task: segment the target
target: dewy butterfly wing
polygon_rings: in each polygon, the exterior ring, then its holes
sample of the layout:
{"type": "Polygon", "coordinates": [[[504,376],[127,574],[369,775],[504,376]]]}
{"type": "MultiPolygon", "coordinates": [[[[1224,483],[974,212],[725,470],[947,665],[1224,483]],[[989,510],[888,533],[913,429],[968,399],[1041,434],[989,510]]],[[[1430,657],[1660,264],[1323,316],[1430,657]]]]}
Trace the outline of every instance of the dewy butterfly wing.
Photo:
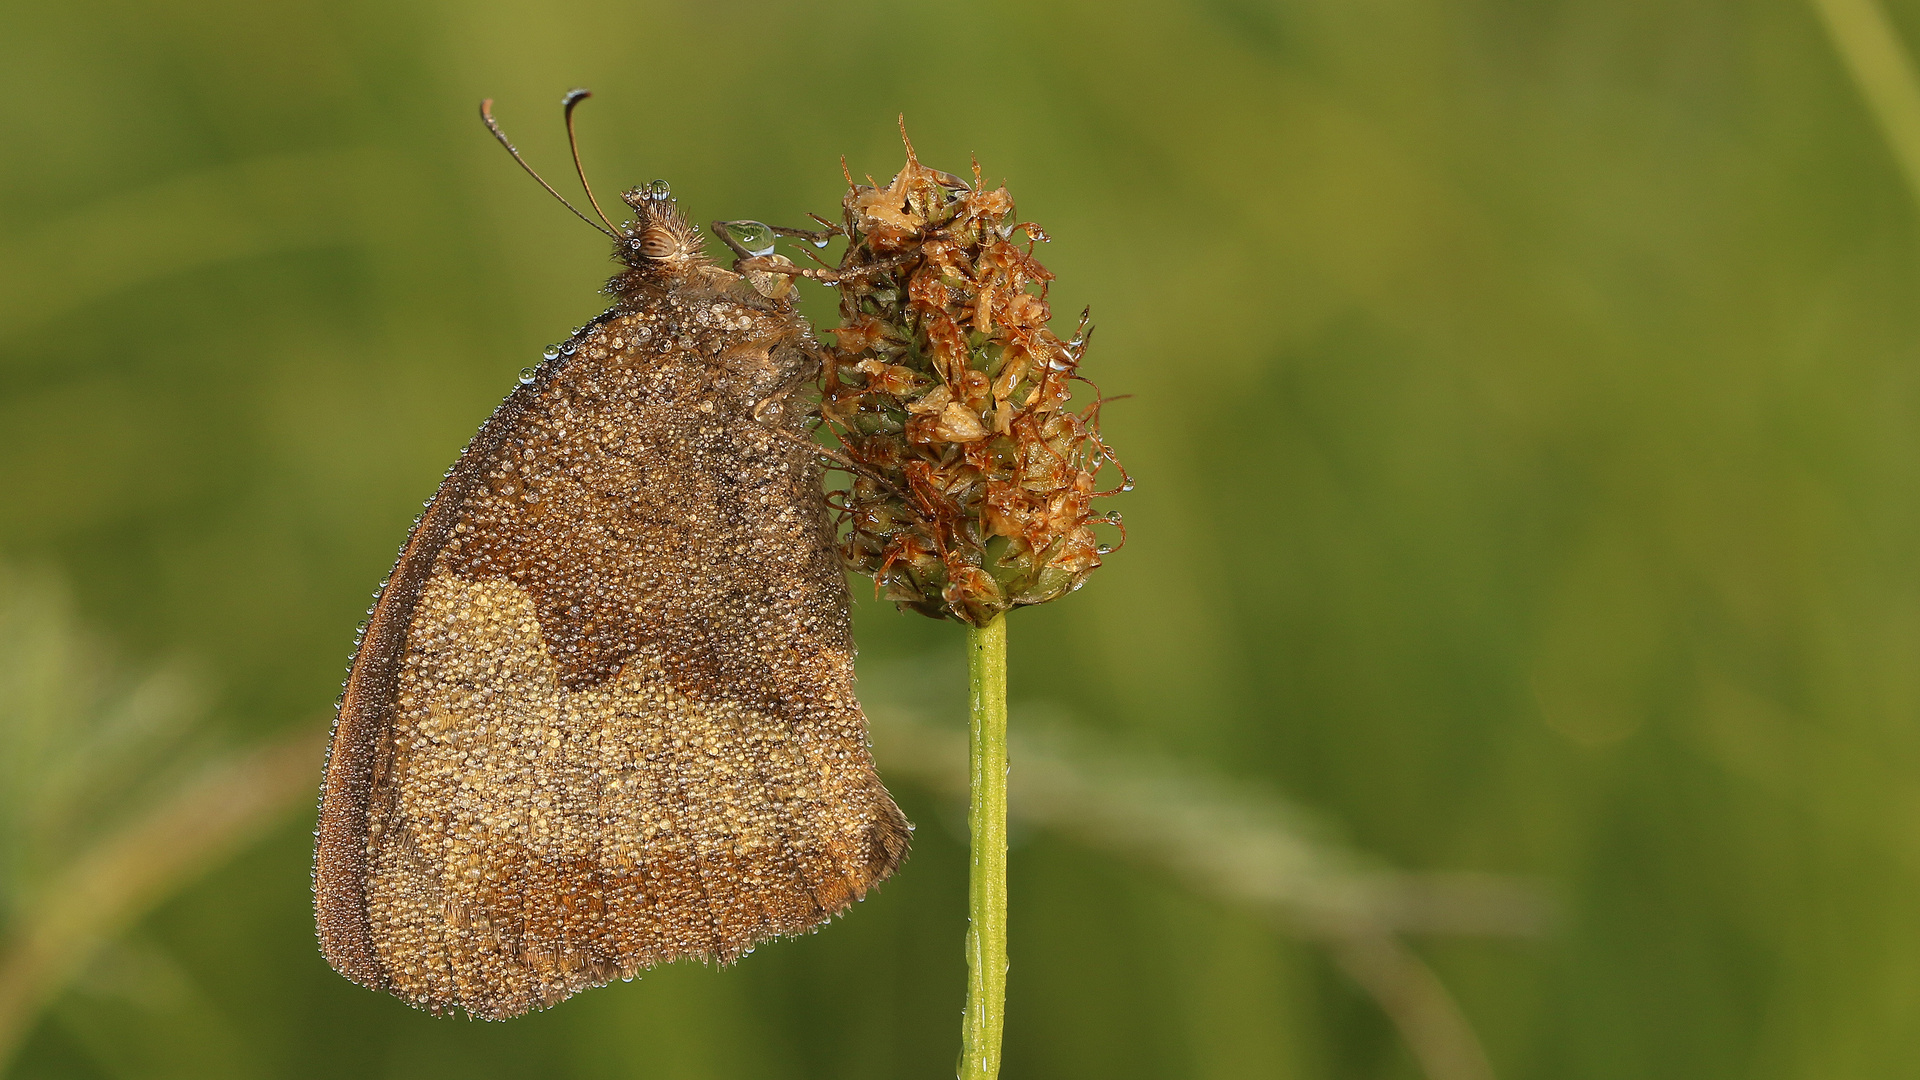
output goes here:
{"type": "Polygon", "coordinates": [[[854,686],[847,594],[802,410],[762,408],[809,371],[810,333],[787,299],[769,299],[704,256],[699,237],[660,185],[627,193],[637,221],[616,238],[625,270],[609,285],[617,302],[511,394],[467,447],[411,535],[369,621],[339,708],[323,788],[314,877],[322,951],[343,975],[437,1013],[459,1008],[479,1017],[508,1018],[675,957],[730,961],[760,941],[813,928],[887,877],[905,854],[910,827],[874,773],[854,686]]]}

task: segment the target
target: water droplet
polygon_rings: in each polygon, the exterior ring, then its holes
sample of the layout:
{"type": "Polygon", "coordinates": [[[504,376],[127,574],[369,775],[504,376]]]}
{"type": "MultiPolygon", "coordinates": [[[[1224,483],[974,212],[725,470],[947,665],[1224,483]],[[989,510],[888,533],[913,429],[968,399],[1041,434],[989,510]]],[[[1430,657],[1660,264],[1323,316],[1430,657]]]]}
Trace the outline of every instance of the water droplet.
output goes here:
{"type": "Polygon", "coordinates": [[[518,375],[518,381],[522,384],[528,384],[534,381],[536,367],[529,366],[521,368],[518,375]]]}
{"type": "Polygon", "coordinates": [[[666,200],[672,198],[670,183],[664,179],[655,179],[648,184],[646,190],[649,197],[655,200],[666,200]]]}
{"type": "Polygon", "coordinates": [[[546,347],[543,351],[543,357],[548,360],[556,359],[560,354],[561,350],[559,344],[553,344],[546,347]]]}
{"type": "Polygon", "coordinates": [[[826,248],[831,242],[829,238],[817,238],[811,241],[814,247],[821,249],[826,248]]]}
{"type": "Polygon", "coordinates": [[[577,347],[571,340],[563,345],[561,351],[563,355],[572,356],[575,352],[577,347]]]}
{"type": "Polygon", "coordinates": [[[753,256],[765,256],[773,253],[775,246],[775,235],[769,226],[759,221],[743,220],[724,223],[739,245],[753,256]]]}

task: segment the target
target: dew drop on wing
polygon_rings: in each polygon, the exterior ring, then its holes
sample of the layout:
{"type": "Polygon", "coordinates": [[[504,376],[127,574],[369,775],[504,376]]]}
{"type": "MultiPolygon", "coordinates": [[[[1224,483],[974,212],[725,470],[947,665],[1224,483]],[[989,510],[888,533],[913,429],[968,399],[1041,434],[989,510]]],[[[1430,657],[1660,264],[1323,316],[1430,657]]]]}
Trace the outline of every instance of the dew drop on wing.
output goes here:
{"type": "Polygon", "coordinates": [[[520,368],[518,375],[518,381],[522,384],[529,384],[534,381],[536,369],[531,366],[520,368]]]}
{"type": "Polygon", "coordinates": [[[560,346],[555,343],[546,347],[543,351],[543,357],[548,360],[556,359],[559,356],[561,351],[560,346]]]}

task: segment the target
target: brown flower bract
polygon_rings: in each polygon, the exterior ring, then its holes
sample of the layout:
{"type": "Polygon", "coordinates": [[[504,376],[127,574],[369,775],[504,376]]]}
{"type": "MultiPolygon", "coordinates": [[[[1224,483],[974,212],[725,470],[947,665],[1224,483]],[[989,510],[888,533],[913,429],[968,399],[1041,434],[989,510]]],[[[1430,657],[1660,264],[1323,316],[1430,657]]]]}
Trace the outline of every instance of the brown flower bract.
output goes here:
{"type": "Polygon", "coordinates": [[[887,186],[852,181],[843,205],[848,250],[830,279],[840,291],[842,320],[825,374],[821,413],[857,470],[836,499],[846,521],[841,554],[900,606],[980,626],[1011,607],[1047,602],[1079,587],[1106,554],[1091,526],[1121,523],[1117,514],[1095,512],[1096,473],[1114,458],[1098,432],[1099,398],[1075,412],[1069,405],[1081,361],[1089,331],[1085,314],[1073,339],[1064,342],[1048,329],[1047,271],[1033,255],[1034,243],[1048,239],[1038,225],[1015,222],[1013,199],[1005,187],[986,188],[976,164],[973,183],[921,165],[908,141],[906,166],[887,186]]]}

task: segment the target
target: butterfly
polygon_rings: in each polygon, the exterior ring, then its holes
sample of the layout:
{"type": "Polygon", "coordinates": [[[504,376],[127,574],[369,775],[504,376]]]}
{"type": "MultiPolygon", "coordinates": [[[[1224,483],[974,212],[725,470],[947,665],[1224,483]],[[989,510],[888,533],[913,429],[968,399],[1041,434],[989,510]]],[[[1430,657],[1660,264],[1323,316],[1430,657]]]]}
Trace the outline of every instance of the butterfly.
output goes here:
{"type": "MultiPolygon", "coordinates": [[[[743,276],[715,264],[663,180],[623,194],[634,220],[620,227],[601,214],[621,269],[607,286],[614,304],[526,373],[453,464],[409,536],[363,630],[334,722],[320,803],[313,877],[321,951],[342,975],[428,1010],[502,1019],[550,1006],[579,991],[680,957],[727,963],[772,938],[804,932],[841,912],[892,873],[906,854],[911,827],[876,775],[855,693],[848,595],[806,409],[794,395],[818,369],[818,347],[778,275],[743,276]]],[[[578,90],[565,101],[570,137],[578,90]]],[[[483,103],[488,128],[513,152],[483,103]]]]}

